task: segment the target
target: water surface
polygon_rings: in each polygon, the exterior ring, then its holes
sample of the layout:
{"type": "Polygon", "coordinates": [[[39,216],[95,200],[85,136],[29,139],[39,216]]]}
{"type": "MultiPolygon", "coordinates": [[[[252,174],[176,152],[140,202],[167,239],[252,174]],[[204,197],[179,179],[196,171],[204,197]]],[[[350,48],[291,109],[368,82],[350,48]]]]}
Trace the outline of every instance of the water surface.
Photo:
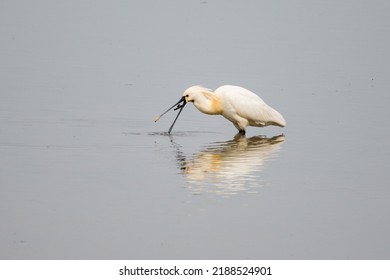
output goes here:
{"type": "Polygon", "coordinates": [[[0,182],[0,259],[390,259],[390,227],[389,223],[390,199],[388,106],[390,87],[390,27],[388,13],[390,6],[387,1],[326,1],[275,1],[268,3],[257,1],[202,1],[75,3],[2,1],[0,12],[0,182]],[[186,106],[170,135],[166,133],[175,116],[173,112],[154,124],[154,117],[176,102],[187,87],[198,84],[214,89],[223,84],[241,85],[255,92],[286,117],[286,128],[248,128],[246,137],[238,136],[234,126],[221,117],[203,115],[192,106],[186,106]]]}

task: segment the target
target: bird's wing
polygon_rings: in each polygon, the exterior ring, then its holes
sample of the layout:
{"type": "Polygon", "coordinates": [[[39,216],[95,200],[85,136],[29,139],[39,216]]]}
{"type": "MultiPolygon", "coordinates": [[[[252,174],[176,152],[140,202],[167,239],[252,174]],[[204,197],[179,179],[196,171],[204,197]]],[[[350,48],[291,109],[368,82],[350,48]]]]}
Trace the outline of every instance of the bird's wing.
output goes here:
{"type": "Polygon", "coordinates": [[[251,125],[262,126],[273,124],[281,125],[285,122],[281,114],[266,104],[259,96],[252,92],[244,88],[233,86],[225,86],[223,93],[223,98],[226,103],[235,111],[237,115],[248,120],[251,125]]]}
{"type": "Polygon", "coordinates": [[[241,96],[234,99],[232,103],[231,101],[231,105],[239,116],[245,119],[247,119],[250,124],[255,124],[263,126],[269,121],[269,107],[260,99],[249,98],[246,96],[241,96]]]}

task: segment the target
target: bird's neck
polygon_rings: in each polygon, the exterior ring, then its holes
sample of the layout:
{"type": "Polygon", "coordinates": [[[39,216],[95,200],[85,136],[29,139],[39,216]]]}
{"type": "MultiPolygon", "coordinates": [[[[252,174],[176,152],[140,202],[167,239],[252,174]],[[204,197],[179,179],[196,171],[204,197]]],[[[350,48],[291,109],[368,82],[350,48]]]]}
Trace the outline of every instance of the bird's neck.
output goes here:
{"type": "Polygon", "coordinates": [[[214,115],[215,114],[222,114],[222,107],[221,100],[219,96],[219,95],[214,92],[209,91],[205,89],[206,90],[202,91],[199,95],[199,99],[193,104],[197,107],[197,109],[203,113],[208,114],[214,115]]]}

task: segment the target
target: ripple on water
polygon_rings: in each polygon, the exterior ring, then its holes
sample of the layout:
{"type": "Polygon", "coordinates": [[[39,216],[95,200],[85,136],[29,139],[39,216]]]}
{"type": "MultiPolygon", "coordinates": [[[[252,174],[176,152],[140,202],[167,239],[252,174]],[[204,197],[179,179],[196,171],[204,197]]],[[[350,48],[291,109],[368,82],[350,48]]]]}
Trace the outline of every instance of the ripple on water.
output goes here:
{"type": "Polygon", "coordinates": [[[146,136],[144,135],[153,136],[167,136],[171,137],[173,136],[180,137],[184,137],[196,135],[205,134],[217,134],[217,132],[205,131],[182,131],[170,133],[166,132],[162,132],[161,131],[157,132],[148,132],[144,133],[136,132],[123,132],[124,135],[141,136],[146,136]]]}

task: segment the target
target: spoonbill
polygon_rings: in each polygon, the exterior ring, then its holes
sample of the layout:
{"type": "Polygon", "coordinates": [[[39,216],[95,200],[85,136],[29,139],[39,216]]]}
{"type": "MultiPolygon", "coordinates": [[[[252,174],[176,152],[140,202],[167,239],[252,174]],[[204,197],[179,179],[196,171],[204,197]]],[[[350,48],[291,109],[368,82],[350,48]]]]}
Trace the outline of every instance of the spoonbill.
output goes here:
{"type": "Polygon", "coordinates": [[[222,86],[213,91],[207,88],[198,85],[189,87],[185,90],[181,99],[171,107],[163,113],[155,118],[155,123],[166,113],[176,106],[175,110],[180,109],[168,132],[170,134],[175,123],[186,104],[192,102],[200,112],[211,115],[221,115],[231,122],[238,129],[239,133],[244,134],[247,126],[262,127],[272,125],[283,127],[286,125],[286,121],[280,113],[268,105],[257,95],[249,90],[239,86],[227,85],[222,86]]]}

